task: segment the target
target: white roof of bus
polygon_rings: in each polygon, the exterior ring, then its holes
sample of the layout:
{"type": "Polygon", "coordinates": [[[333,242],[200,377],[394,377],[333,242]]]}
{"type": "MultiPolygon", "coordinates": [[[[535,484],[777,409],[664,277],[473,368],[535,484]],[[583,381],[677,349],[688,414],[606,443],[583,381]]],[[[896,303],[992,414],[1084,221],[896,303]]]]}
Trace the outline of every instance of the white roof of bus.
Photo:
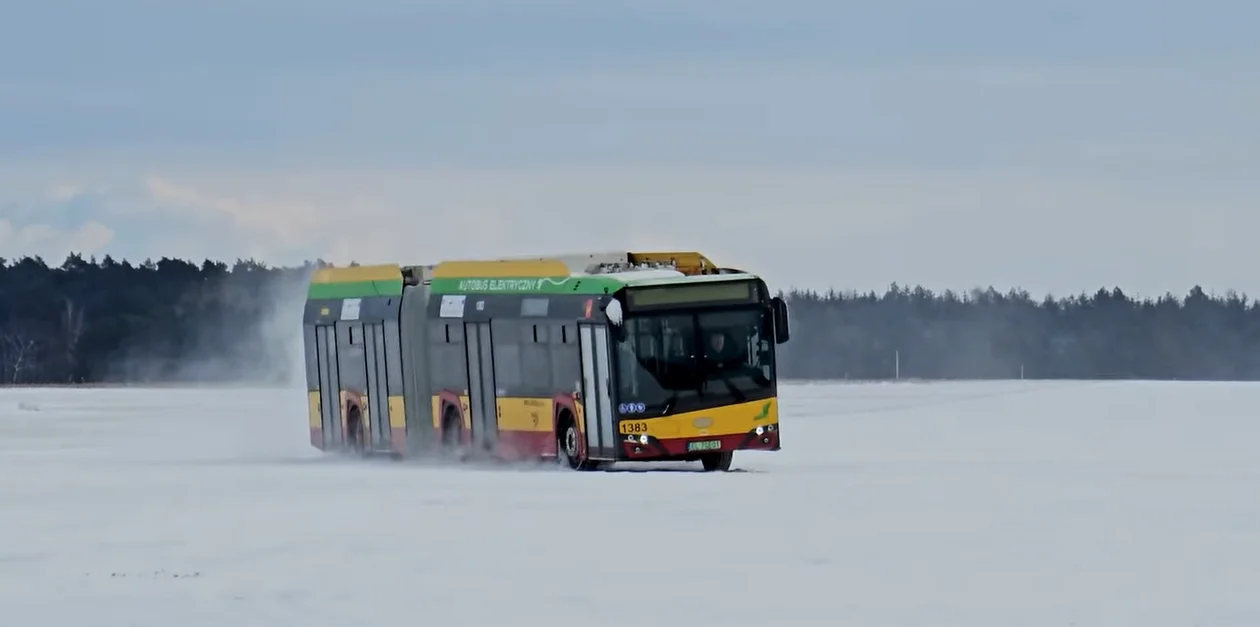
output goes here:
{"type": "Polygon", "coordinates": [[[609,275],[615,278],[622,280],[629,286],[635,287],[693,283],[717,282],[756,279],[755,275],[744,273],[717,274],[688,276],[672,271],[666,271],[674,274],[670,277],[662,276],[627,279],[619,275],[609,275]]]}
{"type": "Polygon", "coordinates": [[[627,283],[631,283],[640,281],[661,280],[676,280],[688,276],[683,273],[676,270],[666,269],[637,269],[586,275],[611,278],[627,283]]]}

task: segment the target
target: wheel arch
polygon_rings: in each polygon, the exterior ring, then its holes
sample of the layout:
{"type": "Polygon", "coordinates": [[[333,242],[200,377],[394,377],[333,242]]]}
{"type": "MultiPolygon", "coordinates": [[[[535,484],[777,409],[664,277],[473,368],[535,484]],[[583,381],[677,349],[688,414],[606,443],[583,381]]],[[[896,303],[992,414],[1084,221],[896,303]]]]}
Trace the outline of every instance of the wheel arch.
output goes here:
{"type": "Polygon", "coordinates": [[[443,389],[438,391],[438,409],[437,422],[439,439],[445,439],[445,432],[448,427],[447,418],[453,414],[462,441],[467,438],[468,422],[460,395],[455,390],[443,389]]]}
{"type": "Polygon", "coordinates": [[[567,422],[572,422],[578,433],[578,453],[583,457],[587,454],[584,429],[577,412],[574,400],[570,395],[558,394],[553,397],[552,435],[557,447],[555,454],[559,456],[559,440],[562,436],[562,430],[567,422]]]}

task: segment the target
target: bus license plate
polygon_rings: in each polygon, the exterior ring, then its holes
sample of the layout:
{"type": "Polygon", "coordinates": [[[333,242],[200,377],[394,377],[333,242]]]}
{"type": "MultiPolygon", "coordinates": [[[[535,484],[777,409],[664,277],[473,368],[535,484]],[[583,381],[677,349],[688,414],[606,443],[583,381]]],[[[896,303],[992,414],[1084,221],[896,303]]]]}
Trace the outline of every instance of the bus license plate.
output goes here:
{"type": "Polygon", "coordinates": [[[688,442],[688,451],[707,451],[720,449],[721,445],[721,440],[710,441],[688,442]]]}

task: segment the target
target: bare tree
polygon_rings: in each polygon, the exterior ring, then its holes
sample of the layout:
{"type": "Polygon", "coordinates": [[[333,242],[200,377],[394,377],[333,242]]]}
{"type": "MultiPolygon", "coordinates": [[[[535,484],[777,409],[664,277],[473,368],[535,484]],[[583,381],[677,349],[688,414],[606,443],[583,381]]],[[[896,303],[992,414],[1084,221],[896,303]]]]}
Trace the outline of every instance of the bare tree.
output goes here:
{"type": "Polygon", "coordinates": [[[64,299],[65,306],[63,310],[62,322],[64,337],[65,355],[67,374],[67,382],[73,383],[77,369],[78,345],[84,331],[85,323],[83,307],[78,305],[68,297],[64,299]]]}
{"type": "Polygon", "coordinates": [[[33,338],[21,330],[10,330],[4,333],[1,343],[4,353],[4,364],[10,373],[9,382],[13,384],[21,383],[22,374],[36,366],[36,357],[40,344],[33,338]]]}

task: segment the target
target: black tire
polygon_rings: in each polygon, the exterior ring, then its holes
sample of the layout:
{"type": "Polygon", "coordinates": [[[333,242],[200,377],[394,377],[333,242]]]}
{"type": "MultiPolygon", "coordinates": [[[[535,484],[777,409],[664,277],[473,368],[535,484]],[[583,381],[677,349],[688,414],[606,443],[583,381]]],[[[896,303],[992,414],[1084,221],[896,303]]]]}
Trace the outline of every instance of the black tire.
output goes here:
{"type": "Polygon", "coordinates": [[[581,458],[580,451],[580,434],[575,420],[567,412],[562,414],[558,423],[557,452],[558,463],[570,469],[579,471],[594,470],[599,467],[599,463],[581,458]]]}
{"type": "Polygon", "coordinates": [[[358,407],[351,406],[347,418],[347,433],[345,445],[346,451],[353,454],[365,455],[367,453],[363,435],[363,427],[361,413],[358,407]]]}
{"type": "Polygon", "coordinates": [[[443,456],[458,458],[463,456],[462,427],[458,412],[453,408],[448,406],[443,416],[440,449],[443,456]]]}
{"type": "Polygon", "coordinates": [[[706,454],[701,457],[701,461],[704,471],[709,472],[716,472],[718,471],[725,472],[729,471],[733,460],[733,452],[722,452],[720,453],[712,453],[706,454]]]}

